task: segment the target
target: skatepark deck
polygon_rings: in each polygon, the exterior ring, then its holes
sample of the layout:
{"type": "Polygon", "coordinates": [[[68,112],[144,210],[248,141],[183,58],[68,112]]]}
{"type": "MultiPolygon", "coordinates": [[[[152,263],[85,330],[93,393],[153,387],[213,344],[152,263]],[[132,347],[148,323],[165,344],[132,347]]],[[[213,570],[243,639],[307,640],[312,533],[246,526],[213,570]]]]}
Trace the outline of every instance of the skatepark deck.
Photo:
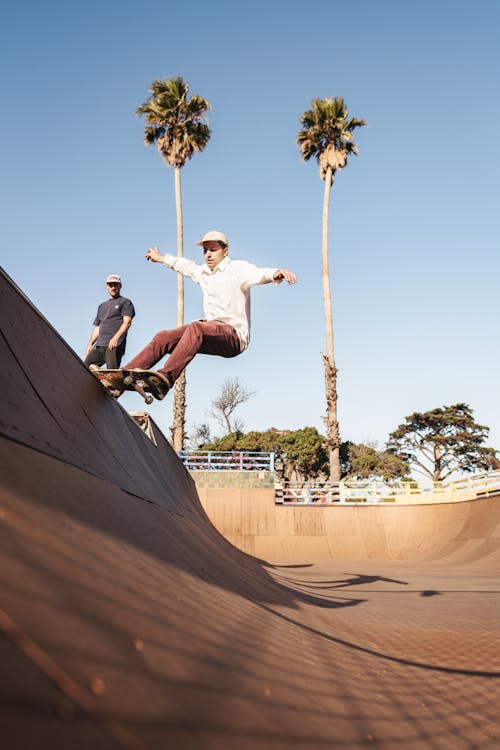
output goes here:
{"type": "Polygon", "coordinates": [[[72,350],[4,273],[0,278],[2,368],[0,540],[0,731],[3,750],[115,748],[261,750],[350,748],[492,750],[500,745],[498,706],[500,695],[500,498],[416,507],[276,508],[267,504],[250,512],[236,497],[227,496],[218,510],[210,506],[214,498],[205,497],[206,513],[192,479],[155,425],[155,444],[99,385],[72,350]],[[218,515],[233,518],[234,545],[217,530],[218,515]]]}

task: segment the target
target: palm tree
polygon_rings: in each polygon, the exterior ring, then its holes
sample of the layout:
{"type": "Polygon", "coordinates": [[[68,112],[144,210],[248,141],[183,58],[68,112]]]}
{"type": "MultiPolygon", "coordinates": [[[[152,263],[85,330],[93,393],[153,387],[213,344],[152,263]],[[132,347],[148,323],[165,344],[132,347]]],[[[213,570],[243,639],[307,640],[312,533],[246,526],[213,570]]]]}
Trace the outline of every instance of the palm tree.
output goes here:
{"type": "MultiPolygon", "coordinates": [[[[156,143],[159,152],[166,164],[174,169],[176,211],[177,223],[177,256],[183,256],[183,227],[181,177],[181,169],[194,153],[203,150],[211,137],[211,132],[206,120],[206,114],[210,108],[209,102],[198,94],[188,98],[189,84],[180,77],[162,80],[154,80],[149,89],[151,94],[147,101],[136,109],[136,113],[145,117],[144,143],[148,146],[156,143]]],[[[174,415],[172,433],[174,448],[178,451],[182,450],[185,437],[185,403],[186,380],[185,371],[175,383],[174,400],[174,415]]],[[[181,273],[177,273],[177,326],[184,325],[184,279],[181,273]]]]}
{"type": "Polygon", "coordinates": [[[301,114],[300,121],[302,126],[297,136],[297,140],[303,159],[307,161],[314,156],[319,164],[320,177],[325,182],[323,203],[322,226],[322,278],[325,324],[326,330],[326,353],[323,357],[325,369],[325,384],[327,411],[325,419],[330,470],[330,482],[340,481],[340,440],[337,416],[337,372],[334,356],[334,340],[328,250],[329,203],[331,190],[337,171],[346,167],[348,155],[359,153],[353,138],[353,130],[366,124],[365,120],[348,119],[348,109],[341,97],[311,100],[312,108],[301,114]]]}

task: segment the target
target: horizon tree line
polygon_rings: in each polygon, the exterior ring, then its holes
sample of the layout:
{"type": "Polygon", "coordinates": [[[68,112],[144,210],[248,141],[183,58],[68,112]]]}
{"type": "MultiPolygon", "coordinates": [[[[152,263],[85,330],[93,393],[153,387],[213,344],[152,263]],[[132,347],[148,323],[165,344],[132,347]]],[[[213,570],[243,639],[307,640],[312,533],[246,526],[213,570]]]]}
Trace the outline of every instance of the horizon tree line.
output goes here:
{"type": "MultiPolygon", "coordinates": [[[[377,478],[387,482],[410,480],[410,471],[422,475],[436,484],[445,481],[455,474],[500,468],[500,461],[497,457],[498,451],[484,445],[490,429],[476,422],[471,407],[462,403],[432,409],[426,412],[412,412],[389,436],[385,446],[379,449],[374,442],[360,443],[346,440],[339,445],[340,478],[370,479],[377,478]]],[[[211,439],[209,424],[204,424],[195,429],[192,444],[193,450],[237,451],[255,451],[272,452],[282,459],[285,469],[285,478],[292,481],[329,480],[329,447],[328,438],[320,434],[316,428],[306,427],[296,430],[270,428],[262,432],[254,431],[244,434],[242,420],[234,418],[234,410],[252,396],[236,378],[225,382],[218,396],[212,400],[212,415],[225,432],[222,437],[211,439]],[[227,410],[234,419],[227,420],[227,410]]]]}

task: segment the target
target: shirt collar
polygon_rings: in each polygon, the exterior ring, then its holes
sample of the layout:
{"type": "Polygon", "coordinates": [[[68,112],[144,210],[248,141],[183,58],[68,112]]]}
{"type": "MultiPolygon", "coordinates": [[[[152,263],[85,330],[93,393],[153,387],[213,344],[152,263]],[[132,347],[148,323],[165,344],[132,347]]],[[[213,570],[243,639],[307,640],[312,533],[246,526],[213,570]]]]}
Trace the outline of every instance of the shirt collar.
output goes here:
{"type": "Polygon", "coordinates": [[[212,274],[218,272],[223,272],[226,268],[230,262],[230,258],[227,254],[223,259],[212,271],[205,262],[202,267],[203,273],[212,274]]]}

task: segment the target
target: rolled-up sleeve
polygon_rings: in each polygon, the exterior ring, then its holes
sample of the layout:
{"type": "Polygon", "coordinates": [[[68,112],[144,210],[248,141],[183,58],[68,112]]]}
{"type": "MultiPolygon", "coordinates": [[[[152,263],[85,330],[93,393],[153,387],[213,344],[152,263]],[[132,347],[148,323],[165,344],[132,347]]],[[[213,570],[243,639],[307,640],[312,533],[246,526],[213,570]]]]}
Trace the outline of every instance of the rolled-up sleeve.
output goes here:
{"type": "Polygon", "coordinates": [[[173,270],[193,279],[196,283],[200,284],[202,267],[192,260],[182,257],[164,254],[163,264],[167,267],[173,270]]]}
{"type": "Polygon", "coordinates": [[[270,283],[274,282],[274,275],[279,268],[271,268],[259,267],[246,261],[239,261],[240,265],[241,281],[241,287],[244,291],[252,286],[270,283]]]}

